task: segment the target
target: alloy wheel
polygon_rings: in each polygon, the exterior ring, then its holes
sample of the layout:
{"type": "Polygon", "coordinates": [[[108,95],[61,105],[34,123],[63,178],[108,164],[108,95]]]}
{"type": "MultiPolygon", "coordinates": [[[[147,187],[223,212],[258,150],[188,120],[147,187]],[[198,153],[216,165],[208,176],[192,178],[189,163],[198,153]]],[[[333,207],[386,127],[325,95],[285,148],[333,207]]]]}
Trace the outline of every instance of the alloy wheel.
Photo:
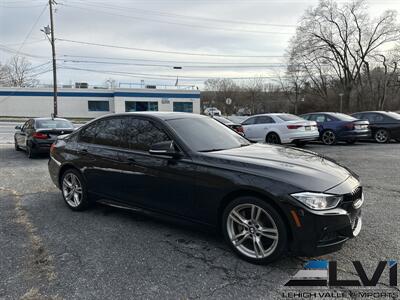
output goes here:
{"type": "Polygon", "coordinates": [[[322,138],[323,143],[327,145],[331,145],[335,143],[336,141],[336,137],[333,131],[328,130],[323,133],[322,138]]]}
{"type": "Polygon", "coordinates": [[[280,142],[279,137],[275,134],[273,133],[267,136],[267,143],[274,144],[279,144],[280,142]]]}
{"type": "Polygon", "coordinates": [[[389,136],[388,132],[385,130],[383,129],[378,130],[375,134],[375,140],[379,143],[384,143],[388,142],[389,136]]]}
{"type": "Polygon", "coordinates": [[[258,259],[262,259],[267,257],[274,253],[279,241],[279,235],[277,226],[271,215],[264,209],[254,204],[240,204],[231,210],[227,219],[227,231],[229,239],[235,248],[241,253],[249,258],[258,259]]]}
{"type": "Polygon", "coordinates": [[[69,174],[66,174],[63,180],[62,187],[63,195],[65,199],[65,200],[68,204],[69,205],[74,208],[78,207],[81,203],[83,194],[82,185],[79,179],[76,175],[72,173],[67,173],[69,174]]]}

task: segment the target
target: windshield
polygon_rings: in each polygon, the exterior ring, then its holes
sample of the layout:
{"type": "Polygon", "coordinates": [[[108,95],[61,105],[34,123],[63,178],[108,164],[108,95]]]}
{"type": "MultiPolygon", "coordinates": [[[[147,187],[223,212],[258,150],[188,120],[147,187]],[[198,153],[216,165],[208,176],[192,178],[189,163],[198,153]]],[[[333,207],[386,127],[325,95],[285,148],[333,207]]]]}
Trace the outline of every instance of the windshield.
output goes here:
{"type": "Polygon", "coordinates": [[[304,119],[299,117],[295,115],[289,114],[279,114],[281,115],[276,115],[278,118],[284,121],[304,121],[304,119]]]}
{"type": "Polygon", "coordinates": [[[184,118],[168,120],[167,122],[176,132],[183,141],[188,145],[191,150],[199,152],[206,152],[223,150],[241,147],[242,146],[246,146],[250,144],[247,140],[227,127],[215,120],[205,117],[201,117],[199,118],[184,118]]]}
{"type": "Polygon", "coordinates": [[[352,121],[357,120],[357,119],[351,116],[341,113],[336,113],[331,115],[341,121],[352,121]]]}
{"type": "Polygon", "coordinates": [[[41,129],[66,129],[64,128],[72,129],[74,128],[72,123],[67,120],[58,120],[46,119],[44,120],[36,120],[36,128],[41,129]]]}

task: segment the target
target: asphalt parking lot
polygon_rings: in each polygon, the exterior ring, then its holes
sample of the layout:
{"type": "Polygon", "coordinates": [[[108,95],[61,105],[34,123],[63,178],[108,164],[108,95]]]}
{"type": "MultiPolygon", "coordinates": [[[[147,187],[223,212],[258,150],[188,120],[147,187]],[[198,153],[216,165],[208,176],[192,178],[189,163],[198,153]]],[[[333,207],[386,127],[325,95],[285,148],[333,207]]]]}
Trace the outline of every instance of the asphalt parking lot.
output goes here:
{"type": "MultiPolygon", "coordinates": [[[[99,205],[88,211],[76,212],[69,210],[63,202],[61,194],[53,185],[48,174],[46,156],[30,160],[21,152],[15,152],[9,134],[2,134],[0,125],[0,299],[222,299],[282,299],[283,285],[300,269],[307,258],[286,257],[268,266],[256,266],[240,260],[231,252],[218,235],[159,221],[147,216],[99,205]]],[[[373,273],[379,260],[394,259],[399,261],[400,169],[400,143],[381,145],[373,143],[359,143],[354,145],[339,145],[329,147],[317,144],[305,146],[310,150],[326,155],[349,167],[360,175],[365,189],[366,200],[363,210],[364,227],[358,238],[349,241],[341,251],[320,258],[337,260],[342,278],[352,277],[355,273],[350,261],[357,260],[362,262],[368,274],[373,273]]],[[[399,291],[399,288],[387,288],[387,276],[385,271],[377,288],[399,291]]]]}

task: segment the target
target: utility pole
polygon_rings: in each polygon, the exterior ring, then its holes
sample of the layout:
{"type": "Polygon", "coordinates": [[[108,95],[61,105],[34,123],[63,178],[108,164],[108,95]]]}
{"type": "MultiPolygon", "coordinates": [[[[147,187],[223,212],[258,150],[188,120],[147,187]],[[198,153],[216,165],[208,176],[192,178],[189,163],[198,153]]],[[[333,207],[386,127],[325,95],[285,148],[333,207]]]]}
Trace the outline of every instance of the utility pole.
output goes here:
{"type": "Polygon", "coordinates": [[[56,60],[55,43],[54,32],[53,11],[53,4],[58,4],[53,0],[49,0],[50,18],[50,39],[52,50],[52,54],[53,74],[53,93],[54,97],[53,101],[54,107],[53,117],[57,117],[58,113],[57,96],[57,79],[56,60]]]}

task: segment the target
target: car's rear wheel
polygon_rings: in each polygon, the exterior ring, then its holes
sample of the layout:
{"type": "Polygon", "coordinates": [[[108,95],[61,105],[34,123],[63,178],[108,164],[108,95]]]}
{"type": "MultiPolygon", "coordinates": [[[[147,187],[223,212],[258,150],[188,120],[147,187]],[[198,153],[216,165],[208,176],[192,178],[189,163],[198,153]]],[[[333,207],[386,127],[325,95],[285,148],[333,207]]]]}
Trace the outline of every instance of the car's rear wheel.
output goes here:
{"type": "Polygon", "coordinates": [[[389,142],[390,138],[390,135],[388,131],[384,129],[380,129],[376,131],[374,137],[375,141],[379,143],[385,143],[389,142]]]}
{"type": "Polygon", "coordinates": [[[250,262],[258,264],[263,264],[271,262],[277,259],[283,254],[286,249],[287,239],[287,233],[285,224],[277,211],[270,205],[264,201],[254,197],[240,197],[229,204],[225,209],[223,214],[222,227],[223,233],[226,240],[232,249],[242,258],[250,262]]]}
{"type": "Polygon", "coordinates": [[[281,141],[279,136],[277,135],[279,134],[273,133],[269,133],[266,138],[266,143],[273,144],[281,144],[281,141]]]}
{"type": "Polygon", "coordinates": [[[321,138],[322,142],[326,145],[332,145],[336,144],[337,141],[336,136],[334,132],[330,130],[325,130],[327,131],[324,131],[321,138]]]}
{"type": "Polygon", "coordinates": [[[62,193],[64,200],[68,206],[73,210],[80,211],[85,209],[89,206],[89,202],[87,192],[86,184],[83,177],[77,170],[73,169],[67,169],[63,174],[61,180],[61,185],[62,193]]]}

